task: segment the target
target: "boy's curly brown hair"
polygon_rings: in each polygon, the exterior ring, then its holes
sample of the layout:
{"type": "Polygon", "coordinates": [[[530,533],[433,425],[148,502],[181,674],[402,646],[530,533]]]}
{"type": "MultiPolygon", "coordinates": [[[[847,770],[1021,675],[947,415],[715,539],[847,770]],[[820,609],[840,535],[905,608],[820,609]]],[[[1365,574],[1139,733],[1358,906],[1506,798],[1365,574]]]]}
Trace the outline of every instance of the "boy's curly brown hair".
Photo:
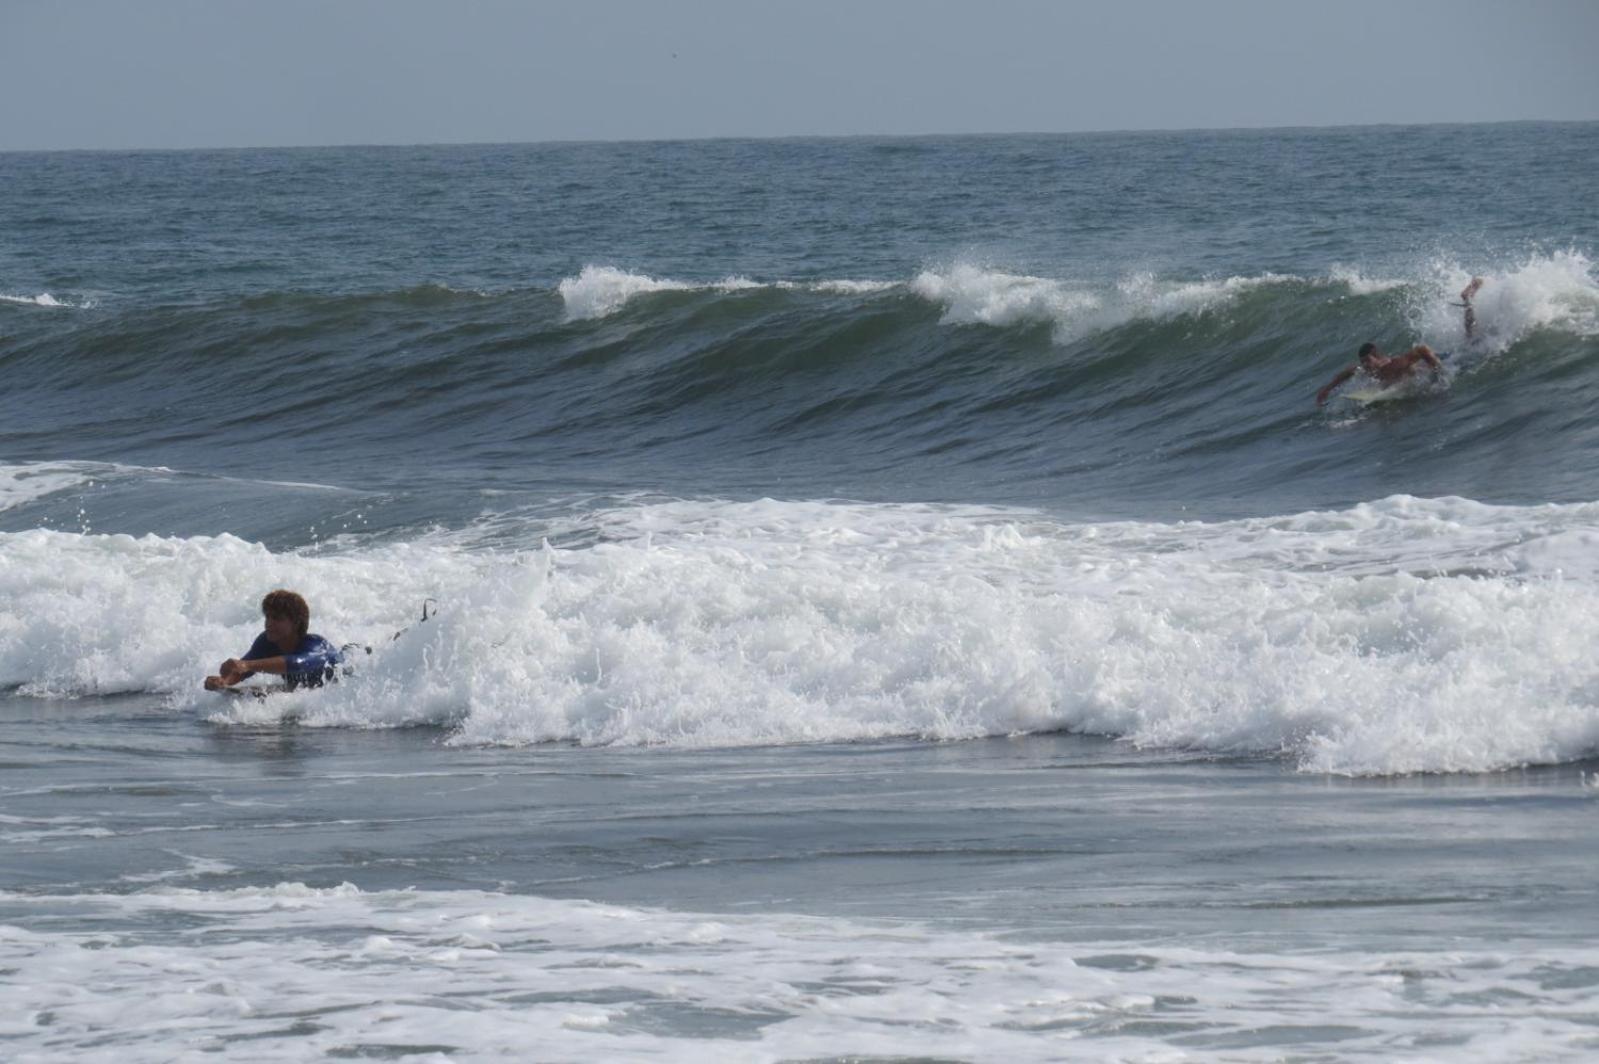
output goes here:
{"type": "Polygon", "coordinates": [[[279,589],[270,592],[262,599],[261,606],[263,615],[281,617],[292,621],[296,626],[298,634],[302,638],[308,633],[310,612],[307,602],[301,595],[289,590],[279,589]]]}

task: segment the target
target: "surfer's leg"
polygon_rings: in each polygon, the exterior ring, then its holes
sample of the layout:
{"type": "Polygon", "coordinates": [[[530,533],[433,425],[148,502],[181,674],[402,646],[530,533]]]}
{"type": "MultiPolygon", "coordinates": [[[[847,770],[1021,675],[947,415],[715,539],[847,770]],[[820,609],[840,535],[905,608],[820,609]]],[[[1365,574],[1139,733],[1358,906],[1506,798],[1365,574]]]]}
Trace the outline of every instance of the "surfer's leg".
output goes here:
{"type": "Polygon", "coordinates": [[[1464,307],[1464,325],[1465,335],[1468,340],[1473,338],[1476,321],[1472,299],[1482,286],[1485,279],[1479,276],[1474,276],[1468,285],[1464,288],[1460,294],[1464,307]]]}

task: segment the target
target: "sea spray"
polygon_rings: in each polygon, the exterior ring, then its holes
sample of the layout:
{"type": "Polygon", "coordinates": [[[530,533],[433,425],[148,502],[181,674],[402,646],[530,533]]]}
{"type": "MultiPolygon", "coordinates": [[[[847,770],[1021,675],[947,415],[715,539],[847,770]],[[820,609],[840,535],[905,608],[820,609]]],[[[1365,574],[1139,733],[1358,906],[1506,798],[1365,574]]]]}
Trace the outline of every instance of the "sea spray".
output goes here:
{"type": "Polygon", "coordinates": [[[1415,286],[1409,304],[1412,323],[1422,339],[1439,348],[1466,344],[1463,308],[1458,307],[1459,295],[1473,276],[1481,276],[1485,282],[1473,298],[1477,348],[1490,355],[1500,355],[1537,330],[1586,338],[1599,335],[1599,278],[1590,259],[1579,251],[1566,250],[1547,254],[1531,254],[1500,266],[1464,265],[1450,258],[1431,262],[1427,281],[1415,286]]]}

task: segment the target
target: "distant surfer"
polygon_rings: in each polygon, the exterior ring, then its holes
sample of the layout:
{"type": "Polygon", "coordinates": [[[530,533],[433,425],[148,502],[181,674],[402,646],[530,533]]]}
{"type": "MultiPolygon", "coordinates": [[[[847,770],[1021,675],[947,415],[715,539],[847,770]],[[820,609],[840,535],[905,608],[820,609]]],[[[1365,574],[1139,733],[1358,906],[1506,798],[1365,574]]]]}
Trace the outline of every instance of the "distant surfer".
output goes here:
{"type": "Polygon", "coordinates": [[[232,687],[258,673],[283,676],[290,691],[300,686],[317,687],[333,675],[341,660],[340,652],[323,637],[308,631],[310,611],[306,600],[296,592],[279,589],[268,593],[261,602],[265,629],[241,658],[229,658],[219,668],[219,674],[205,677],[205,690],[218,691],[232,687]]]}
{"type": "MultiPolygon", "coordinates": [[[[1421,366],[1429,366],[1435,372],[1442,369],[1441,358],[1426,344],[1418,344],[1401,354],[1391,356],[1384,353],[1371,341],[1360,346],[1355,364],[1343,369],[1317,393],[1316,400],[1318,406],[1325,404],[1333,390],[1356,374],[1363,372],[1384,388],[1391,387],[1411,378],[1421,366]]],[[[1461,294],[1462,304],[1465,309],[1464,324],[1468,340],[1474,336],[1475,316],[1471,300],[1484,283],[1483,277],[1474,277],[1461,294]]]]}

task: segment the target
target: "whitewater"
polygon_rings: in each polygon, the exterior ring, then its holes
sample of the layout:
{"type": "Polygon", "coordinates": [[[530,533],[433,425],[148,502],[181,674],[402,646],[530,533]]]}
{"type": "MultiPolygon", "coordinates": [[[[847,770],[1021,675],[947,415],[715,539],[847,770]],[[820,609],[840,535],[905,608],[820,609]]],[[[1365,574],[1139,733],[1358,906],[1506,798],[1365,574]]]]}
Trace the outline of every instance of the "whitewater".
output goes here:
{"type": "Polygon", "coordinates": [[[1599,125],[1526,124],[1164,134],[0,155],[0,472],[0,1038],[14,1061],[391,1056],[421,1059],[1581,1060],[1598,1048],[1593,817],[1599,790],[1599,495],[1592,416],[1599,394],[1599,125]],[[200,681],[260,633],[262,594],[295,588],[350,666],[332,685],[257,699],[204,692],[200,681]],[[1314,397],[1368,339],[1393,352],[1422,341],[1451,357],[1392,403],[1314,397]],[[1468,336],[1458,293],[1481,276],[1468,336]]]}
{"type": "Polygon", "coordinates": [[[269,723],[292,710],[301,726],[441,726],[448,742],[721,745],[913,738],[944,740],[1055,731],[1114,736],[1136,746],[1287,756],[1302,771],[1359,773],[1484,771],[1581,759],[1599,744],[1593,648],[1599,635],[1599,506],[1491,507],[1462,500],[1397,497],[1347,510],[1228,522],[1062,524],[1017,511],[851,504],[654,502],[590,513],[594,546],[556,549],[538,522],[519,534],[539,549],[474,548],[478,527],[382,547],[325,547],[310,556],[282,555],[233,536],[180,538],[37,531],[4,534],[7,564],[0,586],[13,608],[0,635],[0,684],[28,697],[148,693],[214,722],[269,723]],[[257,632],[251,589],[292,583],[329,608],[318,623],[376,649],[361,658],[359,683],[219,709],[192,679],[257,632]],[[395,604],[446,602],[432,622],[394,640],[407,619],[395,604]]]}

